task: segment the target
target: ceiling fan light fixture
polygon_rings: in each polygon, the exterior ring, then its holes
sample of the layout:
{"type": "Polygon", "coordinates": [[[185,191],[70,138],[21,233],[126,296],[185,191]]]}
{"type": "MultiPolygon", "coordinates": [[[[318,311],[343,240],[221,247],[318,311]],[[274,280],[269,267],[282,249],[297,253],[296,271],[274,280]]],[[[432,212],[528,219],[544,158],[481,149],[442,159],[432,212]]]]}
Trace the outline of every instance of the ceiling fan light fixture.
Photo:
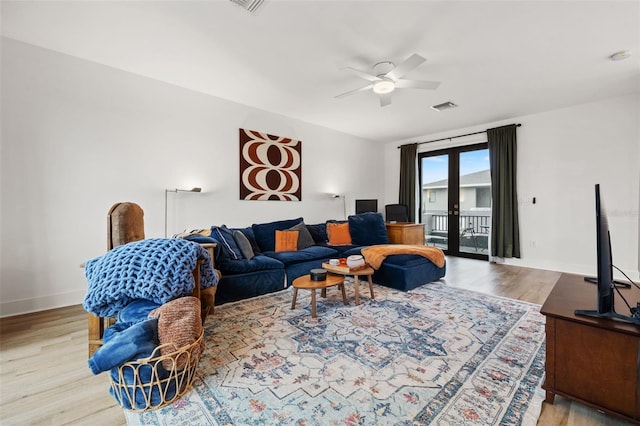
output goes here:
{"type": "Polygon", "coordinates": [[[383,79],[377,81],[373,83],[373,92],[377,94],[384,94],[391,93],[395,88],[396,87],[394,81],[387,79],[383,79]]]}

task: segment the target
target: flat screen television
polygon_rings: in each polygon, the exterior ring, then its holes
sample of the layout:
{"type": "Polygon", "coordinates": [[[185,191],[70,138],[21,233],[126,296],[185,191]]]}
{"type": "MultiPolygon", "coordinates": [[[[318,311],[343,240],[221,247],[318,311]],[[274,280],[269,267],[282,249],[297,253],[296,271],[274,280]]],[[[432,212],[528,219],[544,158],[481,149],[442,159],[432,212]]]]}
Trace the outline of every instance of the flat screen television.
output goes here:
{"type": "MultiPolygon", "coordinates": [[[[595,188],[596,236],[597,266],[597,277],[594,279],[590,277],[585,277],[585,281],[596,282],[597,286],[597,310],[575,310],[574,314],[602,318],[613,318],[632,323],[640,324],[640,319],[626,316],[615,312],[615,282],[613,278],[613,269],[611,243],[608,221],[605,207],[600,192],[600,185],[596,183],[595,188]]],[[[624,282],[619,284],[626,286],[624,282]]]]}
{"type": "Polygon", "coordinates": [[[376,199],[360,199],[355,201],[355,213],[358,214],[369,212],[377,212],[378,210],[377,204],[378,200],[376,199]]]}

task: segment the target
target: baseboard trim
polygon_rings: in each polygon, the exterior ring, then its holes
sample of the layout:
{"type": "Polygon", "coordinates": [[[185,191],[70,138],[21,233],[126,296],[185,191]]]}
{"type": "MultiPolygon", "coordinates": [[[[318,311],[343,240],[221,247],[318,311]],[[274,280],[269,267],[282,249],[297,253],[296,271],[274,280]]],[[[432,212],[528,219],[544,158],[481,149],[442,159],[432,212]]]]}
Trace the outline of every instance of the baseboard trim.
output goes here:
{"type": "MultiPolygon", "coordinates": [[[[508,265],[553,271],[588,276],[596,276],[596,265],[574,264],[560,263],[545,261],[525,261],[521,259],[511,258],[506,258],[501,261],[495,263],[502,263],[508,265]]],[[[640,279],[640,272],[626,269],[623,269],[624,273],[637,283],[640,279]]],[[[624,280],[626,280],[619,271],[614,269],[614,278],[624,280]]]]}
{"type": "Polygon", "coordinates": [[[39,297],[12,301],[4,302],[0,303],[0,318],[13,316],[52,309],[81,304],[82,304],[86,291],[73,291],[71,292],[61,293],[39,297]]]}

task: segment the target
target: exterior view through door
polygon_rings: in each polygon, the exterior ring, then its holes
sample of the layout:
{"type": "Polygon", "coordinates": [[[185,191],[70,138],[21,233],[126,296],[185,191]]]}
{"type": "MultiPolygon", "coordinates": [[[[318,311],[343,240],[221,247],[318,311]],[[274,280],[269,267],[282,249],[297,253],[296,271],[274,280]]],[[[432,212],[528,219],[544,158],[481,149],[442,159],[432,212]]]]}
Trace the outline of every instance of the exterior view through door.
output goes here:
{"type": "Polygon", "coordinates": [[[425,240],[427,244],[441,248],[449,255],[482,259],[488,260],[488,253],[491,218],[491,184],[489,154],[486,143],[421,153],[419,156],[420,196],[420,221],[425,224],[425,240]]]}

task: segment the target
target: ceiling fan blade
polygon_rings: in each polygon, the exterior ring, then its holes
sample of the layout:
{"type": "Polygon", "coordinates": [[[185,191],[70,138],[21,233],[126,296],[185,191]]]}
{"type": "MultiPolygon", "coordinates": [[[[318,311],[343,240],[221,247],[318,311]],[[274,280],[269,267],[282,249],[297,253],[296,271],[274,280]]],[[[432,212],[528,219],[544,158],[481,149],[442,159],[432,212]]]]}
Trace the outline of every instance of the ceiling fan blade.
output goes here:
{"type": "Polygon", "coordinates": [[[400,88],[404,89],[405,88],[420,89],[433,90],[438,88],[441,83],[434,81],[426,81],[412,80],[400,79],[395,81],[396,88],[400,88]]]}
{"type": "Polygon", "coordinates": [[[341,98],[358,92],[367,90],[372,88],[373,86],[373,84],[369,84],[360,88],[343,93],[335,96],[334,98],[341,98]]]}
{"type": "Polygon", "coordinates": [[[380,106],[383,107],[391,104],[391,93],[387,93],[385,94],[378,95],[380,96],[380,106]]]}
{"type": "Polygon", "coordinates": [[[400,79],[409,72],[421,64],[426,61],[426,59],[417,54],[413,54],[413,55],[390,71],[385,76],[391,78],[394,80],[400,79]]]}
{"type": "Polygon", "coordinates": [[[376,81],[381,80],[381,78],[365,72],[349,67],[346,67],[342,69],[344,69],[348,70],[354,73],[360,77],[366,80],[371,81],[376,81]]]}

